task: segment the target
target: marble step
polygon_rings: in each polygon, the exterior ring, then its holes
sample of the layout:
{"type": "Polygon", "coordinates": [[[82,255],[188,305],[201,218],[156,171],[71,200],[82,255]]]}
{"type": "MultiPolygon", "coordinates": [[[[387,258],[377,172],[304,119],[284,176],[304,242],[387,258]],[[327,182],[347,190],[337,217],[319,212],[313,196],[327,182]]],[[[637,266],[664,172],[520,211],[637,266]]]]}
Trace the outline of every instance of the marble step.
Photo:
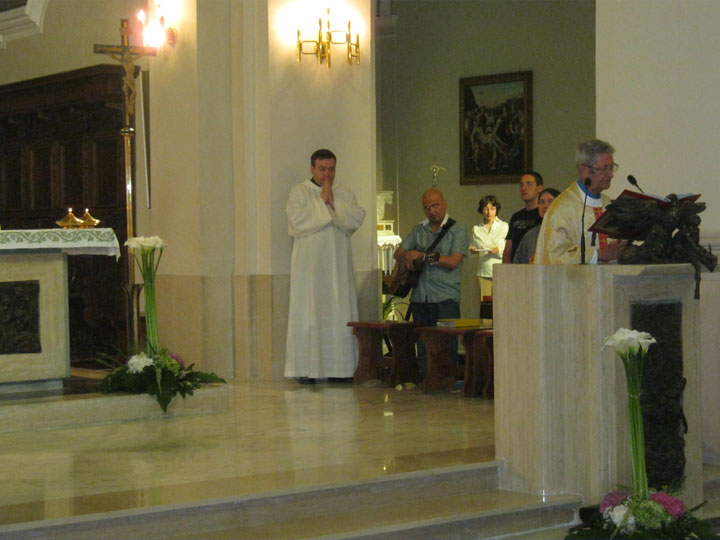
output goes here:
{"type": "Polygon", "coordinates": [[[563,540],[567,535],[572,524],[563,524],[565,525],[542,528],[529,529],[516,533],[506,534],[482,540],[563,540]]]}
{"type": "Polygon", "coordinates": [[[376,481],[281,492],[211,501],[193,505],[177,505],[24,524],[0,529],[0,537],[74,539],[97,538],[255,539],[358,539],[375,540],[414,539],[477,539],[554,527],[569,527],[581,502],[577,496],[557,496],[543,500],[537,496],[498,490],[499,462],[481,464],[394,475],[376,481]]]}
{"type": "Polygon", "coordinates": [[[193,395],[184,399],[180,396],[176,396],[168,407],[168,412],[164,413],[154,398],[146,394],[135,395],[118,393],[109,394],[95,393],[64,394],[41,396],[17,394],[0,399],[0,410],[3,420],[0,424],[0,434],[19,431],[67,428],[128,421],[147,420],[189,415],[213,414],[226,411],[229,406],[229,390],[226,385],[218,384],[205,386],[195,390],[193,395]]]}

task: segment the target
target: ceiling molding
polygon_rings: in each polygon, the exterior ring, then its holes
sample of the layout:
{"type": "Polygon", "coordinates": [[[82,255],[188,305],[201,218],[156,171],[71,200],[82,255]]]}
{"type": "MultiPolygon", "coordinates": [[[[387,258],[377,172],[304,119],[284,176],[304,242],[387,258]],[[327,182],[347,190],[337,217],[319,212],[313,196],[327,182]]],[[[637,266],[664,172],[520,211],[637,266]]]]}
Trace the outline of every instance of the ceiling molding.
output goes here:
{"type": "Polygon", "coordinates": [[[0,13],[0,48],[5,48],[7,43],[13,40],[31,36],[42,32],[45,12],[48,4],[50,0],[27,0],[26,4],[23,6],[4,11],[0,13]]]}

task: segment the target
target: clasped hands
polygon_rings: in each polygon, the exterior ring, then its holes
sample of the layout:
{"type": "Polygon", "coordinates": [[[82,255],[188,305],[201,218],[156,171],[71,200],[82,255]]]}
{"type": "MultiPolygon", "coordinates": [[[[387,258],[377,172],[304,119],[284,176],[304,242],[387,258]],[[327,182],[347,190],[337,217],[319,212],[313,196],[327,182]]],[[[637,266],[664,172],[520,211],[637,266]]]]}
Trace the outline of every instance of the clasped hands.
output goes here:
{"type": "Polygon", "coordinates": [[[322,184],[322,188],[321,197],[324,203],[330,206],[334,211],[334,197],[332,189],[332,184],[326,181],[322,184]]]}

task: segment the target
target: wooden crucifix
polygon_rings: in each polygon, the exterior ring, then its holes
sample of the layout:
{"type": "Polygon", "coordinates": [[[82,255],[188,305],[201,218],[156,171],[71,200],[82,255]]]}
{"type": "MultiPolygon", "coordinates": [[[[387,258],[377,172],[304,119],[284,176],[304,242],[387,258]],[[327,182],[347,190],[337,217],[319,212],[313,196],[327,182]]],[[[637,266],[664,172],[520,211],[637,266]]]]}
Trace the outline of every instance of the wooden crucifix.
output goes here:
{"type": "MultiPolygon", "coordinates": [[[[124,163],[126,195],[126,208],[127,238],[135,237],[134,222],[134,198],[133,147],[132,140],[134,135],[133,120],[137,92],[136,87],[136,71],[135,60],[144,56],[156,56],[156,49],[152,47],[139,47],[130,45],[130,36],[132,32],[127,19],[121,19],[120,33],[121,45],[112,45],[94,44],[94,54],[106,54],[120,63],[123,69],[123,110],[124,124],[121,131],[124,141],[124,163]]],[[[132,350],[139,336],[139,298],[141,286],[135,283],[134,257],[128,256],[127,260],[128,282],[125,286],[128,301],[127,306],[128,315],[127,330],[128,349],[132,350]]]]}

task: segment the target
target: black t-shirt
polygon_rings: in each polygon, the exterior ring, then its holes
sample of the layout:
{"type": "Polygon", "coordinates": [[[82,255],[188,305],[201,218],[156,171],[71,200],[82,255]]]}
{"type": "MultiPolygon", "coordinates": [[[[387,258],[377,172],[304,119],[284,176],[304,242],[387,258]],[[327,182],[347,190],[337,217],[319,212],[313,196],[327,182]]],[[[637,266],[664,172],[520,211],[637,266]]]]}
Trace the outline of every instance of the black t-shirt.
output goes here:
{"type": "Polygon", "coordinates": [[[537,207],[532,210],[523,209],[513,214],[509,223],[509,230],[506,239],[512,241],[511,256],[512,261],[523,237],[529,230],[542,223],[537,207]]]}

